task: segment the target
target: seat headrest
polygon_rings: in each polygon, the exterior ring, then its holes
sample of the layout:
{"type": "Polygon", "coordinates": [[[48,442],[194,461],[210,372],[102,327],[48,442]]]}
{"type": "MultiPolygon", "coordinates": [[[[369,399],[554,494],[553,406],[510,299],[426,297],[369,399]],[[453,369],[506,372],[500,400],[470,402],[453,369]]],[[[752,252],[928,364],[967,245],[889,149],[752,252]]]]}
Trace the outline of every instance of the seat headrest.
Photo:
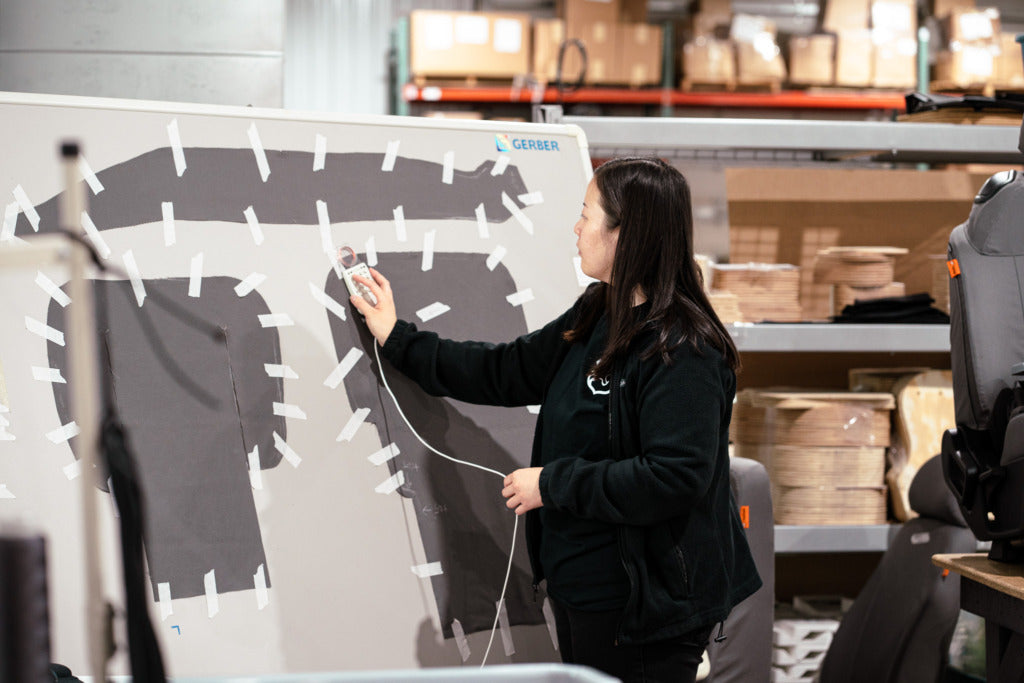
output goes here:
{"type": "Polygon", "coordinates": [[[945,480],[940,456],[936,455],[921,466],[912,481],[908,494],[909,506],[921,516],[942,521],[955,526],[966,527],[967,524],[956,500],[945,480]]]}

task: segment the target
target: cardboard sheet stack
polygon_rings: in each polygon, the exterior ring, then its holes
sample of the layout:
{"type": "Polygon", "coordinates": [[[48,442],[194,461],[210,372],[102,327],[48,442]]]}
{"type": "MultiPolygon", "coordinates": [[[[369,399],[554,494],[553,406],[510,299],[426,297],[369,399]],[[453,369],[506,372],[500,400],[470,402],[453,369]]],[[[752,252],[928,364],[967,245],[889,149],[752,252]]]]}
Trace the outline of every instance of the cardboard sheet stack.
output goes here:
{"type": "Polygon", "coordinates": [[[705,294],[719,318],[724,324],[744,321],[739,305],[738,297],[732,292],[711,289],[714,276],[713,272],[714,260],[708,256],[697,253],[695,260],[700,270],[705,294]]]}
{"type": "Polygon", "coordinates": [[[906,293],[904,283],[894,282],[895,257],[908,253],[908,249],[892,247],[832,247],[817,251],[813,276],[815,284],[832,284],[832,315],[840,315],[844,307],[855,302],[894,296],[902,296],[906,293]]]}
{"type": "Polygon", "coordinates": [[[831,393],[745,389],[737,395],[731,426],[734,455],[758,460],[764,464],[771,480],[773,505],[776,524],[804,525],[815,524],[880,524],[886,522],[886,489],[884,485],[886,450],[890,444],[891,412],[895,404],[892,394],[843,392],[831,393]]]}
{"type": "Polygon", "coordinates": [[[781,322],[795,322],[803,319],[799,300],[800,272],[798,267],[790,264],[748,263],[744,264],[715,264],[711,266],[713,290],[728,292],[736,296],[743,321],[750,322],[772,321],[781,322]]]}

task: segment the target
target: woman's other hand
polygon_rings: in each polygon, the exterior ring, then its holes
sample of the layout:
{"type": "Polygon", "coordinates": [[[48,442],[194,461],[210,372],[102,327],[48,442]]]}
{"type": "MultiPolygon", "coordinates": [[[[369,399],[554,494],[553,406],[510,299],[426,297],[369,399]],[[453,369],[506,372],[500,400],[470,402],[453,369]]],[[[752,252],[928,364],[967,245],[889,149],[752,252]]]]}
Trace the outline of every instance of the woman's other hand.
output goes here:
{"type": "Polygon", "coordinates": [[[530,510],[542,507],[543,503],[539,489],[539,477],[542,468],[538,467],[517,469],[505,478],[502,494],[507,500],[505,505],[510,509],[514,510],[517,515],[521,515],[530,510]]]}
{"type": "Polygon", "coordinates": [[[376,301],[376,305],[372,305],[362,297],[354,295],[350,296],[350,302],[364,318],[368,328],[380,346],[384,345],[396,323],[397,317],[393,294],[389,281],[375,269],[369,268],[372,280],[359,276],[353,276],[353,280],[369,288],[376,301]]]}

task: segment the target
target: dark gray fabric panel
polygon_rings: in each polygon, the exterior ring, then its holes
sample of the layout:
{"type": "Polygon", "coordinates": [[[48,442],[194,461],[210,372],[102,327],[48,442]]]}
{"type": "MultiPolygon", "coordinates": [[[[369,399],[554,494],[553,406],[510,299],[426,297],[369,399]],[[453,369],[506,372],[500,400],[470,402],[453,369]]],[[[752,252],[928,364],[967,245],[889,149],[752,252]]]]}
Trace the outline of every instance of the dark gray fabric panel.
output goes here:
{"type": "Polygon", "coordinates": [[[942,468],[941,456],[936,455],[924,463],[915,475],[908,492],[909,507],[921,516],[940,521],[954,526],[963,527],[967,525],[956,499],[946,483],[942,468]]]}

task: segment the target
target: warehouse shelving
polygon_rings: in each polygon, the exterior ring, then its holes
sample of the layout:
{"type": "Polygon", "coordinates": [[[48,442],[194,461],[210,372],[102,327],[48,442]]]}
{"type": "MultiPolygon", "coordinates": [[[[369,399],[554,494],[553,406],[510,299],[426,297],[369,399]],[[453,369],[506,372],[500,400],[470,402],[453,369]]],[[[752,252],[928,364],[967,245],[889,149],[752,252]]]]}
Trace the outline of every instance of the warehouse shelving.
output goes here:
{"type": "Polygon", "coordinates": [[[817,323],[768,324],[735,323],[728,326],[739,351],[771,352],[949,352],[949,325],[927,324],[923,325],[903,324],[874,325],[870,324],[839,324],[817,323]],[[879,335],[884,335],[884,346],[880,348],[879,335]]]}

